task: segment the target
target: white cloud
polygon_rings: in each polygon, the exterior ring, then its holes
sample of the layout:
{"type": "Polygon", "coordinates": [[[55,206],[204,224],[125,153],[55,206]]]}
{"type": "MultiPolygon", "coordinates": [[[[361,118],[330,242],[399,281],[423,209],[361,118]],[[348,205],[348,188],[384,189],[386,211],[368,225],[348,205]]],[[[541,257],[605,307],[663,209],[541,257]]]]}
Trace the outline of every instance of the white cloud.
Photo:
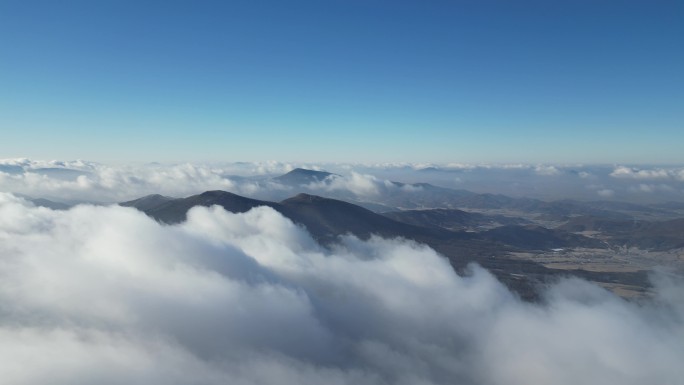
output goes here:
{"type": "Polygon", "coordinates": [[[675,171],[674,172],[674,176],[676,180],[680,181],[684,181],[684,169],[680,169],[675,171]]]}
{"type": "Polygon", "coordinates": [[[561,171],[557,168],[553,166],[541,165],[539,165],[535,167],[535,172],[537,175],[548,176],[555,176],[561,174],[561,171]]]}
{"type": "Polygon", "coordinates": [[[615,193],[615,191],[611,189],[601,189],[597,191],[597,194],[602,197],[607,198],[613,197],[615,193]]]}
{"type": "Polygon", "coordinates": [[[16,167],[10,170],[0,167],[0,191],[64,201],[117,202],[133,199],[150,194],[158,194],[181,197],[217,189],[248,195],[252,195],[266,190],[270,191],[287,190],[286,186],[271,182],[267,179],[258,181],[234,178],[230,175],[257,175],[275,172],[286,172],[293,169],[293,165],[277,162],[245,163],[236,163],[220,165],[176,164],[167,165],[157,164],[131,165],[107,165],[81,161],[36,161],[22,158],[19,159],[0,160],[0,165],[16,167]],[[60,170],[69,172],[59,174],[60,170]]]}
{"type": "MultiPolygon", "coordinates": [[[[371,175],[357,173],[352,171],[348,176],[338,177],[333,177],[328,180],[330,184],[324,185],[317,185],[324,190],[328,190],[332,191],[337,190],[346,190],[351,192],[354,194],[362,196],[373,196],[379,194],[382,183],[378,179],[371,175]]],[[[318,186],[311,186],[314,190],[318,186]]]]}
{"type": "Polygon", "coordinates": [[[26,170],[32,170],[46,168],[65,168],[83,171],[93,171],[98,165],[97,163],[81,160],[66,161],[56,160],[44,161],[46,160],[35,160],[27,158],[16,158],[12,159],[0,159],[0,166],[16,166],[26,170]]]}
{"type": "Polygon", "coordinates": [[[109,202],[136,198],[146,194],[159,193],[170,195],[188,195],[211,189],[232,190],[236,185],[229,179],[222,176],[222,170],[186,164],[172,166],[106,166],[102,165],[94,166],[90,172],[70,179],[63,179],[28,171],[18,174],[0,173],[0,190],[29,195],[56,199],[109,202]]]}
{"type": "MultiPolygon", "coordinates": [[[[59,161],[36,161],[23,158],[19,159],[0,160],[0,165],[14,167],[10,170],[0,168],[0,191],[63,201],[90,202],[119,202],[153,194],[181,197],[218,189],[249,196],[256,196],[266,199],[281,199],[290,194],[293,188],[271,180],[269,176],[285,173],[295,168],[293,164],[278,162],[238,163],[207,165],[186,163],[182,164],[107,165],[80,161],[67,162],[59,161]],[[67,175],[59,174],[59,170],[69,171],[67,175]],[[252,179],[239,176],[258,176],[252,179]]],[[[396,187],[386,180],[379,179],[371,175],[351,171],[343,177],[332,178],[324,183],[312,184],[308,187],[315,192],[345,191],[358,196],[377,196],[381,191],[396,187]]],[[[309,169],[320,170],[320,165],[295,165],[309,169]]]]}
{"type": "Polygon", "coordinates": [[[304,230],[265,206],[243,214],[230,214],[219,208],[193,208],[184,224],[164,227],[131,208],[83,206],[60,212],[31,206],[10,195],[0,193],[0,378],[8,384],[322,384],[567,384],[588,383],[617,384],[673,384],[683,379],[684,289],[677,283],[661,281],[659,302],[641,305],[624,301],[595,286],[576,280],[565,280],[548,291],[546,305],[522,303],[487,272],[474,266],[469,277],[457,277],[446,260],[425,246],[399,240],[343,238],[333,251],[320,248],[304,230]]]}
{"type": "Polygon", "coordinates": [[[377,197],[384,193],[401,191],[409,193],[423,191],[422,187],[409,184],[397,184],[388,180],[378,178],[372,175],[359,173],[352,171],[345,175],[332,175],[321,181],[311,183],[305,186],[309,190],[315,193],[344,192],[348,192],[360,198],[372,198],[377,197]]]}
{"type": "Polygon", "coordinates": [[[651,193],[660,191],[661,192],[672,192],[677,191],[669,185],[665,184],[651,184],[641,183],[637,186],[632,186],[629,190],[636,192],[640,192],[651,193]]]}
{"type": "Polygon", "coordinates": [[[135,199],[150,194],[160,194],[175,197],[183,197],[211,190],[223,190],[259,199],[279,201],[300,192],[304,192],[336,198],[388,204],[394,199],[393,204],[420,201],[420,195],[402,196],[403,193],[419,193],[425,189],[410,183],[426,182],[437,186],[516,196],[523,195],[556,199],[586,197],[583,186],[586,181],[607,190],[636,192],[650,187],[653,191],[653,196],[673,194],[664,185],[680,191],[684,180],[684,168],[587,167],[583,166],[504,164],[493,165],[479,164],[383,164],[370,166],[342,164],[299,164],[280,162],[251,162],[200,164],[162,164],[110,165],[79,160],[73,161],[45,161],[19,158],[0,160],[0,191],[9,192],[64,202],[118,202],[135,199]],[[270,177],[288,172],[297,167],[327,171],[340,174],[304,187],[295,187],[279,183],[270,177]],[[424,166],[433,166],[444,172],[420,172],[424,166]],[[555,176],[558,183],[548,184],[548,176],[555,176]],[[404,184],[395,184],[390,181],[408,182],[404,184]]]}
{"type": "Polygon", "coordinates": [[[644,169],[632,168],[623,166],[619,166],[614,169],[610,176],[617,178],[642,179],[668,179],[672,177],[676,171],[674,170],[668,170],[660,168],[650,169],[644,169]]]}

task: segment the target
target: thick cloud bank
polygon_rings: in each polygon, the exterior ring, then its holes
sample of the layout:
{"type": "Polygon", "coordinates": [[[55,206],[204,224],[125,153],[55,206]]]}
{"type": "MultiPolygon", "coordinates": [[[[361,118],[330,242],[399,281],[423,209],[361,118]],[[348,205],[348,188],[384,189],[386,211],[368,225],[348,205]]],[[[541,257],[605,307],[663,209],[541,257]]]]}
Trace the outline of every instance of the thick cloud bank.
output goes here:
{"type": "Polygon", "coordinates": [[[446,261],[429,248],[399,240],[370,239],[367,243],[348,237],[333,251],[321,249],[305,231],[265,206],[243,214],[231,214],[218,207],[192,209],[187,222],[177,226],[162,226],[131,208],[78,206],[66,212],[34,207],[12,195],[1,194],[0,199],[0,374],[3,384],[413,384],[676,384],[684,377],[684,288],[662,281],[657,302],[647,305],[630,304],[595,286],[576,280],[563,281],[549,290],[546,305],[522,303],[488,273],[474,266],[469,277],[458,277],[446,261]]]}
{"type": "Polygon", "coordinates": [[[11,192],[36,197],[69,202],[118,202],[137,198],[150,194],[159,194],[181,197],[216,189],[226,190],[245,195],[251,195],[261,190],[277,190],[285,187],[266,181],[257,184],[252,180],[241,180],[233,174],[259,175],[269,173],[283,173],[292,169],[292,165],[279,163],[246,163],[221,165],[183,164],[108,165],[83,161],[66,162],[62,161],[38,161],[27,159],[0,159],[0,191],[11,192]]]}
{"type": "Polygon", "coordinates": [[[668,201],[684,201],[684,167],[675,167],[575,166],[527,165],[463,165],[459,164],[437,165],[382,164],[377,165],[313,164],[294,164],[279,162],[249,162],[210,164],[163,164],[111,165],[82,161],[45,161],[20,158],[0,160],[0,191],[69,203],[90,202],[110,203],[136,199],[149,194],[160,194],[175,197],[182,197],[218,189],[265,200],[281,200],[302,192],[347,199],[385,204],[383,198],[405,194],[420,196],[423,191],[420,185],[396,184],[389,181],[408,183],[429,183],[443,187],[516,196],[532,197],[550,200],[570,198],[595,200],[600,199],[622,200],[643,203],[660,203],[668,201]],[[326,179],[296,186],[273,179],[297,167],[316,170],[324,170],[337,174],[326,179]]]}
{"type": "MultiPolygon", "coordinates": [[[[32,197],[53,199],[57,201],[109,203],[135,199],[150,194],[159,194],[177,197],[183,197],[211,190],[223,190],[257,198],[280,200],[302,191],[324,194],[338,193],[351,198],[374,198],[397,190],[408,192],[417,190],[408,185],[398,186],[385,179],[380,179],[368,174],[356,173],[352,168],[345,170],[344,175],[333,175],[324,181],[296,186],[281,183],[271,178],[293,170],[295,165],[277,162],[257,163],[234,163],[211,165],[185,163],[181,164],[108,165],[83,161],[36,161],[24,158],[0,160],[0,191],[22,194],[32,197]]],[[[315,165],[296,165],[309,169],[321,169],[315,165]]],[[[340,166],[328,165],[333,169],[340,166]]]]}

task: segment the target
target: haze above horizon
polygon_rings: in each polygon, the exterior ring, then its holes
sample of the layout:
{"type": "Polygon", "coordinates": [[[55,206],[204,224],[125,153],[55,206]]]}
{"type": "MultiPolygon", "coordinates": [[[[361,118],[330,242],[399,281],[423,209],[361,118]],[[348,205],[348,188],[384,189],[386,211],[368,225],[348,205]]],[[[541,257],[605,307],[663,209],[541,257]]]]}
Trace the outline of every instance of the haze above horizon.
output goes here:
{"type": "Polygon", "coordinates": [[[684,3],[673,1],[517,1],[398,2],[394,1],[209,1],[197,2],[175,1],[8,1],[0,3],[0,120],[2,157],[112,161],[213,161],[268,160],[332,162],[470,162],[681,164],[684,112],[684,3]]]}

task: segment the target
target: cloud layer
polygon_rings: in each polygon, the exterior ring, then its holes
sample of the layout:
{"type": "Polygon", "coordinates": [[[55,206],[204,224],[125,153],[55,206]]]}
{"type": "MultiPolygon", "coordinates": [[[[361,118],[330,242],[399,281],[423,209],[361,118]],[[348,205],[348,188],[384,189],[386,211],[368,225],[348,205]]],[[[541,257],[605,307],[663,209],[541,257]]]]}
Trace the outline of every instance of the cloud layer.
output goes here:
{"type": "Polygon", "coordinates": [[[684,201],[684,168],[679,167],[573,166],[531,165],[514,164],[506,165],[466,165],[462,164],[430,165],[392,164],[369,165],[327,164],[294,164],[279,162],[251,162],[216,164],[165,164],[109,165],[83,161],[40,161],[23,159],[0,160],[0,191],[64,202],[118,202],[135,199],[148,194],[160,194],[175,197],[183,197],[209,190],[219,189],[260,199],[281,200],[301,192],[323,195],[344,199],[386,204],[382,198],[413,193],[420,194],[423,188],[409,184],[426,182],[442,187],[550,200],[563,199],[581,199],[588,200],[605,199],[629,201],[641,203],[657,203],[667,201],[684,201]],[[296,186],[281,183],[271,178],[292,170],[297,167],[329,171],[337,174],[322,181],[296,186]],[[395,184],[390,181],[404,182],[408,184],[395,184]]]}
{"type": "Polygon", "coordinates": [[[239,175],[261,175],[271,173],[282,173],[292,170],[292,165],[277,162],[255,163],[242,163],[221,165],[181,164],[108,165],[81,161],[68,162],[56,161],[37,161],[26,159],[10,159],[0,161],[0,191],[71,202],[118,202],[137,198],[150,194],[161,194],[178,197],[187,196],[209,190],[219,189],[247,195],[266,189],[275,190],[286,188],[277,184],[265,182],[257,183],[252,180],[241,180],[239,175]]]}
{"type": "Polygon", "coordinates": [[[673,168],[669,169],[661,168],[653,168],[647,169],[631,167],[619,166],[614,169],[610,176],[617,178],[645,180],[671,180],[684,181],[684,168],[673,168]]]}
{"type": "Polygon", "coordinates": [[[446,260],[427,247],[400,240],[343,238],[333,251],[320,248],[305,231],[266,206],[243,214],[231,214],[218,207],[192,209],[186,223],[164,227],[131,208],[80,205],[66,212],[34,207],[13,195],[0,194],[0,379],[9,384],[400,384],[674,384],[684,379],[684,289],[679,283],[660,280],[657,301],[642,305],[626,302],[599,288],[579,280],[565,280],[549,289],[545,305],[522,303],[486,271],[474,266],[469,277],[456,276],[446,260]]]}

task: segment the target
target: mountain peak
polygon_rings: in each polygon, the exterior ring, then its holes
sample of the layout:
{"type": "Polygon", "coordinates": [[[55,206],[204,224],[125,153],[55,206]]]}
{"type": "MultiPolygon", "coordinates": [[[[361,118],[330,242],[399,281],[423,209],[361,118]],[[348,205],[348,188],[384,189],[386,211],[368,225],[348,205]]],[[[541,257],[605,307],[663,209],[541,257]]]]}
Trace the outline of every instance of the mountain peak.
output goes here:
{"type": "Polygon", "coordinates": [[[133,207],[143,211],[152,209],[175,199],[170,197],[165,196],[158,194],[152,194],[133,200],[125,202],[119,203],[119,205],[127,207],[133,207]]]}
{"type": "Polygon", "coordinates": [[[289,172],[280,176],[273,178],[275,180],[279,182],[284,184],[297,185],[308,184],[322,181],[331,176],[336,175],[325,171],[320,171],[301,168],[297,168],[289,172]]]}
{"type": "Polygon", "coordinates": [[[320,174],[331,175],[331,173],[324,171],[315,170],[302,168],[295,168],[284,175],[302,174],[311,175],[318,175],[320,174]]]}
{"type": "Polygon", "coordinates": [[[234,196],[238,196],[236,194],[221,190],[209,190],[199,194],[199,197],[208,198],[227,197],[234,196]]]}
{"type": "Polygon", "coordinates": [[[325,198],[320,196],[303,193],[301,193],[294,196],[292,197],[287,199],[287,201],[291,201],[310,202],[320,202],[330,200],[332,199],[325,198]]]}

